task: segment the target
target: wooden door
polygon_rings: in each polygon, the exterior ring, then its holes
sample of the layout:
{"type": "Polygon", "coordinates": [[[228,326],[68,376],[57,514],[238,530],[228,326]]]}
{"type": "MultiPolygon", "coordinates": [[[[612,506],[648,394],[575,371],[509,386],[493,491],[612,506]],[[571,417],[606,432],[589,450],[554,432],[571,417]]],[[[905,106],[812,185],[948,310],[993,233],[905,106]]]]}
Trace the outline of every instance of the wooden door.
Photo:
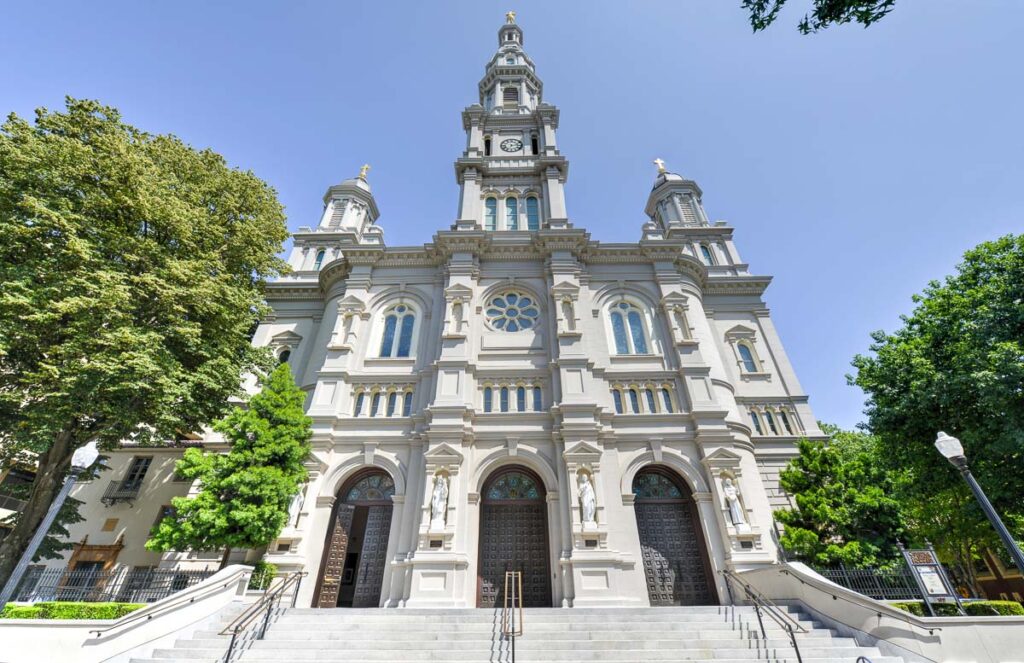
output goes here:
{"type": "Polygon", "coordinates": [[[331,608],[336,607],[343,573],[355,508],[352,504],[338,503],[335,509],[335,515],[330,532],[325,552],[318,595],[313,605],[322,608],[331,608]]]}
{"type": "Polygon", "coordinates": [[[369,506],[366,521],[352,606],[357,607],[379,607],[383,579],[387,560],[386,555],[391,526],[393,507],[389,505],[369,506]]]}
{"type": "Polygon", "coordinates": [[[655,470],[644,470],[634,480],[635,509],[646,582],[651,606],[708,605],[717,603],[710,581],[709,566],[693,500],[689,492],[666,472],[655,470]]]}

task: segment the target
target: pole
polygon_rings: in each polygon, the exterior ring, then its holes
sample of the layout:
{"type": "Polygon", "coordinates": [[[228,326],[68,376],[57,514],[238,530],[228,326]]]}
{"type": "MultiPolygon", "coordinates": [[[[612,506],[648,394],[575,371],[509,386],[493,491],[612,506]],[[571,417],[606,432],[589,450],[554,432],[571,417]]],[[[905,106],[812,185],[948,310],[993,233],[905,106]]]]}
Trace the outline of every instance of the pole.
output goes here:
{"type": "Polygon", "coordinates": [[[27,568],[53,523],[59,511],[72,489],[78,476],[78,468],[73,467],[71,472],[66,479],[60,491],[50,506],[43,520],[37,529],[0,594],[0,611],[15,593],[27,568]]]}
{"type": "Polygon", "coordinates": [[[958,465],[961,474],[970,487],[985,514],[999,535],[1003,543],[1020,571],[1024,573],[1024,556],[1013,537],[1002,521],[980,486],[973,476],[965,461],[962,465],[958,465]]]}

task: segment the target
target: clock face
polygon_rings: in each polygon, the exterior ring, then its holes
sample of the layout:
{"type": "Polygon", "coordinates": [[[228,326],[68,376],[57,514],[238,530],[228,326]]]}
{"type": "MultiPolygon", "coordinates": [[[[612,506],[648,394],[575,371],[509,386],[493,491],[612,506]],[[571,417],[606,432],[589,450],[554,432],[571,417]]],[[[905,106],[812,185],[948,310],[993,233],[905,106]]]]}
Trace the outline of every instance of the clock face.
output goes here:
{"type": "Polygon", "coordinates": [[[519,151],[523,148],[523,144],[521,140],[517,139],[506,139],[500,143],[500,146],[503,151],[510,152],[515,152],[519,151]]]}

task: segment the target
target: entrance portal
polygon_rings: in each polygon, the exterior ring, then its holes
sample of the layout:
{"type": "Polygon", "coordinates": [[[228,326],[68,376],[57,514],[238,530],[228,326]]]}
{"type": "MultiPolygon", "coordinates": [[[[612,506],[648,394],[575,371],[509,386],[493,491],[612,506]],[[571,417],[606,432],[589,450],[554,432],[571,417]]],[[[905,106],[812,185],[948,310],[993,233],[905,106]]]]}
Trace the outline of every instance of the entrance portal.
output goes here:
{"type": "Polygon", "coordinates": [[[482,495],[478,565],[478,607],[491,608],[504,602],[505,572],[511,570],[522,571],[523,603],[526,607],[548,607],[552,606],[545,493],[542,481],[534,473],[522,467],[509,467],[498,470],[486,482],[482,495]]]}
{"type": "Polygon", "coordinates": [[[388,474],[378,469],[359,474],[348,481],[340,492],[332,517],[332,523],[328,533],[317,593],[314,603],[315,607],[375,607],[379,606],[393,509],[394,482],[388,474]]]}
{"type": "Polygon", "coordinates": [[[634,479],[632,489],[635,496],[635,510],[647,586],[651,606],[707,605],[716,603],[715,593],[710,581],[711,572],[694,500],[689,489],[671,472],[657,467],[650,467],[640,471],[634,479]]]}

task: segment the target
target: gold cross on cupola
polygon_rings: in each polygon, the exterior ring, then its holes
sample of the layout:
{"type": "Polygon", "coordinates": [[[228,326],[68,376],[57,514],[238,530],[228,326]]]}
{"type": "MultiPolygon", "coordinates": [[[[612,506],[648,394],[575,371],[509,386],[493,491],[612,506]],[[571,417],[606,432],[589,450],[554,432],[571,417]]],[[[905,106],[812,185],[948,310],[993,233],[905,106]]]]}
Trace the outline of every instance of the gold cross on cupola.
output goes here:
{"type": "Polygon", "coordinates": [[[659,175],[666,172],[665,163],[661,158],[657,158],[652,162],[657,166],[659,175]]]}
{"type": "Polygon", "coordinates": [[[368,171],[372,168],[369,164],[364,164],[360,169],[359,176],[358,174],[359,179],[364,180],[365,182],[368,171]]]}
{"type": "Polygon", "coordinates": [[[514,24],[515,22],[516,12],[514,11],[510,11],[506,13],[506,20],[508,24],[514,24]]]}

